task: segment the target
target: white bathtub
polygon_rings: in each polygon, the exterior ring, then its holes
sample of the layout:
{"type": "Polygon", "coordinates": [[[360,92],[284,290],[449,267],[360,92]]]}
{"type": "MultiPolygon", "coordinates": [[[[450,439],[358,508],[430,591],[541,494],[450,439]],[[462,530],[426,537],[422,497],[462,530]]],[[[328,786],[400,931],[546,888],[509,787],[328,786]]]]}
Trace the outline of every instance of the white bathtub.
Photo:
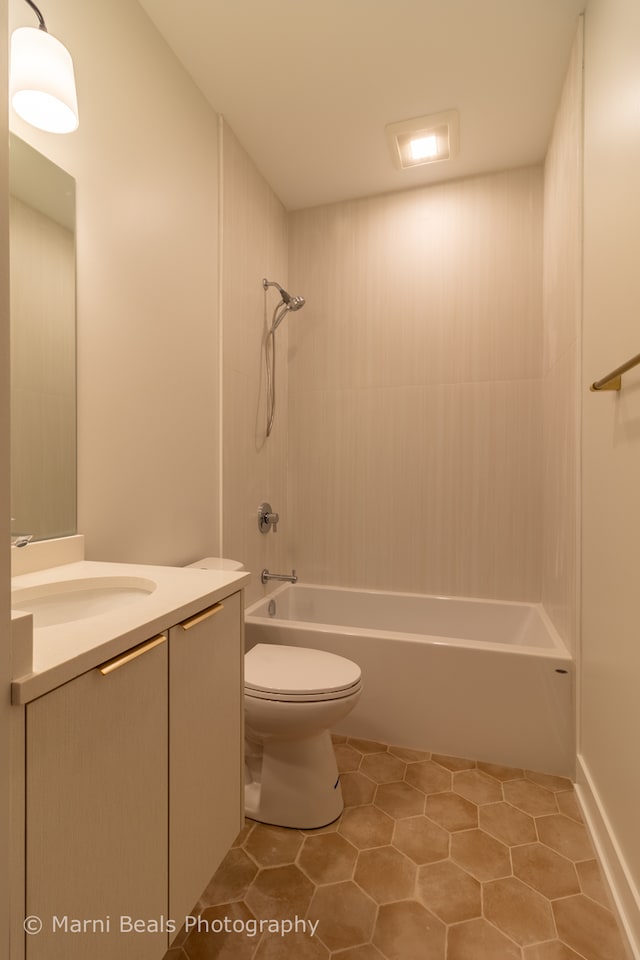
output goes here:
{"type": "Polygon", "coordinates": [[[340,654],[357,662],[363,671],[363,693],[355,709],[337,732],[414,748],[572,777],[575,759],[574,726],[573,661],[540,605],[356,590],[300,584],[286,585],[245,610],[247,650],[259,642],[307,646],[340,654]]]}

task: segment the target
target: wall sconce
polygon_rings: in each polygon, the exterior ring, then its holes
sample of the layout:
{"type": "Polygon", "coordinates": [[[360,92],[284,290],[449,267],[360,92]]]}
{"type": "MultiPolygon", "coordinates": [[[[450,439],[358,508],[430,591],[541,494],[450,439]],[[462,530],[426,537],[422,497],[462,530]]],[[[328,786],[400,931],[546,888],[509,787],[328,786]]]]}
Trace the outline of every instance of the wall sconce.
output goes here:
{"type": "Polygon", "coordinates": [[[39,27],[20,27],[13,32],[11,39],[10,98],[14,110],[26,122],[45,131],[55,133],[68,133],[74,131],[79,124],[77,98],[72,58],[64,45],[48,33],[43,16],[32,0],[24,0],[34,10],[39,21],[39,27]]]}

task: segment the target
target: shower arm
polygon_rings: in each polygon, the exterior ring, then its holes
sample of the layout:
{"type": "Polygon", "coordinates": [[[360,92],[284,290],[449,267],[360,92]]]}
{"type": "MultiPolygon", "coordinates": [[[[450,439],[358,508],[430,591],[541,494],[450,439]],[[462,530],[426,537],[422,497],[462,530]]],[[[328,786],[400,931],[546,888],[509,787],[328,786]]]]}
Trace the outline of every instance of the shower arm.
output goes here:
{"type": "Polygon", "coordinates": [[[275,287],[280,294],[283,303],[287,304],[290,299],[290,297],[286,292],[278,283],[274,281],[270,281],[266,278],[263,278],[263,287],[265,291],[270,287],[275,287]]]}

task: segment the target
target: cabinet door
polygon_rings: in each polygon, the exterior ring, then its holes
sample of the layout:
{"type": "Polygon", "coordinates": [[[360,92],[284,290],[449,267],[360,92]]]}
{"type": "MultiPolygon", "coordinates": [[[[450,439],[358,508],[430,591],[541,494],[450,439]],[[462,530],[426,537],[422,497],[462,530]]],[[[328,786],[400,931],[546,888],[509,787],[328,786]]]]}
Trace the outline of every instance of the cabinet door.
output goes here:
{"type": "Polygon", "coordinates": [[[167,932],[150,931],[147,923],[167,916],[167,643],[164,635],[125,654],[27,705],[26,825],[27,913],[42,919],[42,933],[26,937],[27,960],[158,960],[166,948],[167,932]],[[145,931],[129,929],[128,919],[145,921],[145,931]]]}
{"type": "Polygon", "coordinates": [[[169,864],[170,876],[169,897],[170,913],[179,926],[191,911],[242,826],[243,816],[243,628],[241,594],[237,593],[170,630],[169,667],[170,708],[169,713],[170,821],[169,864]]]}

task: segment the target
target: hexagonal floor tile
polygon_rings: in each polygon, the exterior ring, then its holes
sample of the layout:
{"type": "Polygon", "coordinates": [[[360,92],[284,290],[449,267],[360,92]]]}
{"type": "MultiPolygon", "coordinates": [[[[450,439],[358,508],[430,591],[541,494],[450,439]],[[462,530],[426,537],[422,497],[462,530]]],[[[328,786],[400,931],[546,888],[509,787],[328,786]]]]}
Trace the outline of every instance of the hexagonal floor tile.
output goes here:
{"type": "Polygon", "coordinates": [[[471,830],[452,834],[451,845],[451,858],[479,881],[491,880],[511,875],[511,863],[508,848],[499,841],[480,830],[471,830]]]}
{"type": "Polygon", "coordinates": [[[366,755],[362,759],[359,771],[377,783],[389,782],[402,780],[405,773],[406,765],[404,762],[388,753],[376,753],[366,755]]]}
{"type": "Polygon", "coordinates": [[[432,913],[414,901],[402,901],[380,907],[373,937],[373,942],[388,960],[424,960],[426,956],[431,960],[444,960],[446,928],[432,913]]]}
{"type": "Polygon", "coordinates": [[[504,799],[522,811],[533,816],[539,816],[558,812],[554,793],[526,779],[503,782],[504,799]]]}
{"type": "Polygon", "coordinates": [[[453,792],[457,793],[474,803],[481,804],[501,801],[503,797],[501,784],[496,780],[480,770],[473,769],[456,772],[453,777],[453,792]]]}
{"type": "Polygon", "coordinates": [[[583,895],[561,899],[553,902],[552,906],[559,938],[587,960],[615,960],[625,957],[625,950],[613,914],[608,910],[583,895]]]}
{"type": "Polygon", "coordinates": [[[428,817],[446,829],[452,832],[474,828],[478,826],[478,807],[458,794],[449,792],[427,796],[425,812],[428,817]]]}
{"type": "Polygon", "coordinates": [[[497,803],[485,804],[479,807],[479,826],[485,831],[508,845],[532,843],[538,838],[533,818],[509,804],[502,801],[497,803]]]}
{"type": "Polygon", "coordinates": [[[424,813],[425,795],[404,781],[378,785],[374,799],[375,806],[383,810],[392,817],[397,818],[408,817],[424,813]]]}
{"type": "Polygon", "coordinates": [[[298,865],[316,884],[335,882],[351,879],[358,854],[357,849],[343,836],[335,832],[322,835],[306,837],[298,857],[298,865]]]}
{"type": "Polygon", "coordinates": [[[475,768],[476,766],[476,761],[463,758],[453,757],[446,755],[432,754],[432,759],[440,765],[452,772],[475,768]]]}
{"type": "Polygon", "coordinates": [[[425,960],[535,960],[621,960],[624,948],[571,783],[563,778],[356,738],[337,737],[333,739],[340,767],[346,809],[334,823],[316,830],[293,830],[247,821],[197,905],[205,924],[219,923],[217,931],[179,932],[164,960],[324,960],[425,960]],[[249,924],[297,917],[321,922],[317,937],[306,932],[250,934],[249,924]],[[245,929],[224,929],[230,919],[245,929]]]}
{"type": "Polygon", "coordinates": [[[261,870],[247,891],[244,900],[256,917],[263,919],[298,916],[304,916],[314,892],[314,886],[296,865],[291,864],[284,866],[273,867],[261,870]]]}
{"type": "Polygon", "coordinates": [[[363,758],[362,754],[346,743],[334,744],[334,752],[338,769],[340,773],[355,771],[358,769],[363,758]]]}
{"type": "Polygon", "coordinates": [[[484,917],[517,943],[523,946],[556,938],[556,932],[550,905],[547,899],[515,877],[486,882],[483,886],[483,897],[484,917]]]}
{"type": "Polygon", "coordinates": [[[200,918],[199,929],[194,929],[188,936],[183,946],[184,955],[190,960],[252,960],[257,944],[257,937],[246,935],[248,921],[255,922],[255,918],[244,902],[223,904],[205,909],[200,918]],[[233,929],[234,921],[239,924],[238,929],[233,929]],[[230,924],[230,929],[225,929],[226,924],[230,924]]]}
{"type": "Polygon", "coordinates": [[[545,943],[523,948],[523,960],[585,960],[559,940],[555,940],[545,943]]]}
{"type": "Polygon", "coordinates": [[[317,887],[307,914],[307,919],[318,923],[316,935],[330,951],[334,951],[365,943],[371,939],[376,917],[376,904],[350,880],[346,882],[317,887]]]}
{"type": "Polygon", "coordinates": [[[242,846],[247,839],[249,834],[255,826],[257,822],[247,819],[245,819],[244,825],[235,839],[232,846],[235,847],[242,846]]]}
{"type": "Polygon", "coordinates": [[[521,951],[518,947],[484,919],[477,919],[450,926],[448,933],[448,941],[447,960],[521,960],[521,951]]]}
{"type": "Polygon", "coordinates": [[[257,823],[244,844],[244,848],[260,867],[274,866],[293,862],[303,842],[303,837],[298,831],[282,827],[257,823]]]}
{"type": "Polygon", "coordinates": [[[538,818],[537,825],[539,839],[557,852],[574,861],[593,859],[594,852],[588,835],[585,826],[561,814],[557,814],[538,818]]]}
{"type": "Polygon", "coordinates": [[[409,857],[417,864],[424,864],[443,859],[448,856],[450,836],[448,832],[426,817],[421,816],[396,820],[392,841],[392,844],[409,857]]]}
{"type": "Polygon", "coordinates": [[[550,900],[580,893],[580,885],[574,864],[540,842],[516,847],[511,852],[514,875],[537,890],[550,900]]]}
{"type": "Polygon", "coordinates": [[[371,780],[359,772],[349,772],[341,774],[340,779],[344,803],[347,807],[364,805],[372,803],[376,789],[376,784],[371,780]]]}
{"type": "Polygon", "coordinates": [[[583,824],[583,818],[574,790],[565,792],[559,792],[555,794],[556,802],[561,813],[583,824]]]}
{"type": "Polygon", "coordinates": [[[405,781],[426,794],[433,794],[451,790],[452,774],[432,760],[408,764],[405,775],[405,781]]]}
{"type": "Polygon", "coordinates": [[[476,768],[502,782],[511,780],[524,778],[524,771],[518,768],[514,768],[502,765],[478,761],[476,768]]]}
{"type": "Polygon", "coordinates": [[[383,743],[366,739],[352,737],[348,737],[347,742],[350,746],[364,754],[387,751],[387,745],[383,743]]]}
{"type": "Polygon", "coordinates": [[[228,852],[200,898],[199,904],[202,908],[226,902],[242,899],[251,883],[257,874],[259,869],[254,862],[242,849],[235,847],[228,852]]]}
{"type": "Polygon", "coordinates": [[[525,777],[533,782],[554,792],[561,792],[570,791],[574,788],[572,782],[567,778],[554,775],[525,770],[525,777]]]}
{"type": "Polygon", "coordinates": [[[332,956],[340,960],[386,960],[373,944],[369,943],[332,954],[332,956]]]}
{"type": "Polygon", "coordinates": [[[403,854],[392,846],[386,846],[364,851],[359,854],[353,880],[379,904],[410,898],[413,893],[416,875],[416,865],[403,854]]]}
{"type": "Polygon", "coordinates": [[[388,752],[407,763],[410,762],[421,762],[431,759],[431,754],[426,751],[398,746],[389,746],[388,752]]]}
{"type": "Polygon", "coordinates": [[[394,827],[394,821],[381,810],[371,805],[344,810],[337,832],[342,835],[359,849],[363,849],[386,845],[390,843],[394,827]]]}
{"type": "Polygon", "coordinates": [[[575,864],[582,892],[608,909],[610,905],[608,893],[604,883],[598,862],[594,859],[581,862],[575,864]]]}
{"type": "Polygon", "coordinates": [[[449,924],[480,917],[482,912],[480,883],[450,860],[444,860],[439,862],[420,867],[418,871],[416,889],[417,898],[442,921],[449,924]]]}
{"type": "Polygon", "coordinates": [[[283,936],[277,933],[265,933],[255,954],[253,960],[291,960],[294,956],[296,960],[329,960],[330,954],[328,950],[316,936],[312,936],[308,933],[294,932],[283,936]]]}

